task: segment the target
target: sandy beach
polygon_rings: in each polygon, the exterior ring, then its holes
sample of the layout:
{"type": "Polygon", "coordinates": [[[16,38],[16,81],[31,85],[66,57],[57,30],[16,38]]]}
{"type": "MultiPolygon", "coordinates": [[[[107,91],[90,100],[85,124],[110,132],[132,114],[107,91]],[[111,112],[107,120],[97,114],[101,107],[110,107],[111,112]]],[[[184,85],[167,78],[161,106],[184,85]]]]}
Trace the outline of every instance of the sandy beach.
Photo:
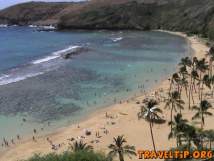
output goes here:
{"type": "MultiPolygon", "coordinates": [[[[153,150],[152,143],[150,133],[149,124],[144,120],[138,120],[137,114],[140,109],[140,105],[135,103],[142,100],[147,97],[155,98],[154,94],[156,90],[163,97],[167,97],[167,93],[169,86],[169,81],[165,79],[162,83],[155,87],[145,94],[139,97],[134,98],[125,102],[119,103],[95,112],[77,124],[74,124],[68,127],[57,130],[55,133],[49,135],[38,137],[36,137],[36,141],[30,140],[24,140],[16,141],[16,144],[12,146],[0,153],[0,161],[16,161],[29,158],[35,153],[39,153],[44,154],[52,152],[56,152],[60,153],[68,149],[68,146],[71,138],[80,139],[89,144],[93,146],[96,151],[108,152],[108,145],[113,142],[113,137],[120,135],[124,135],[129,145],[134,145],[136,148],[136,150],[153,150]],[[57,145],[61,145],[57,151],[51,149],[51,146],[48,140],[50,140],[57,145]],[[93,133],[89,136],[85,136],[85,130],[88,129],[93,133]],[[100,137],[98,139],[95,135],[95,133],[99,133],[100,137]],[[107,134],[103,132],[107,130],[107,134]]],[[[164,109],[165,103],[160,101],[159,107],[164,111],[162,117],[167,120],[165,124],[158,125],[154,125],[154,137],[157,149],[158,150],[167,150],[171,147],[176,146],[175,140],[168,140],[168,135],[170,131],[168,124],[170,116],[170,110],[164,109]]],[[[200,58],[204,57],[209,49],[199,38],[195,37],[188,37],[184,34],[177,32],[173,32],[163,31],[161,32],[166,32],[187,38],[189,44],[193,51],[194,56],[200,58]]],[[[191,120],[193,112],[188,110],[188,105],[184,95],[183,100],[186,102],[185,107],[183,114],[185,118],[191,120]]],[[[205,129],[214,129],[214,124],[212,124],[214,116],[206,118],[205,129]]],[[[140,160],[136,157],[131,158],[133,159],[128,158],[125,160],[140,160]]],[[[212,99],[206,98],[212,103],[214,103],[212,99]]]]}

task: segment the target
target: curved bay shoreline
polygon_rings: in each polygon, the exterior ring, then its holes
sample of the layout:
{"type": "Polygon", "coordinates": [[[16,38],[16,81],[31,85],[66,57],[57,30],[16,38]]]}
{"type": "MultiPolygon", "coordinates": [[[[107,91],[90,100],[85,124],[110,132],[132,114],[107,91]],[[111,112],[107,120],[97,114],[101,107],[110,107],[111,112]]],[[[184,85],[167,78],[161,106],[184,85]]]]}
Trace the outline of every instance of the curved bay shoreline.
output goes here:
{"type": "MultiPolygon", "coordinates": [[[[56,152],[62,152],[67,150],[68,145],[70,137],[76,138],[79,136],[84,136],[84,129],[89,129],[92,131],[92,135],[85,138],[85,142],[89,143],[93,140],[95,140],[95,134],[98,130],[102,137],[100,138],[98,143],[93,143],[95,150],[107,152],[107,146],[112,142],[112,138],[117,135],[124,134],[127,139],[129,143],[135,145],[137,150],[142,149],[146,150],[152,149],[152,144],[151,144],[149,128],[146,126],[150,126],[143,120],[138,121],[137,114],[140,108],[135,102],[140,101],[147,96],[153,96],[155,91],[166,91],[168,88],[168,80],[164,80],[163,82],[159,84],[144,95],[132,99],[127,102],[124,102],[120,104],[116,104],[106,108],[98,110],[91,114],[86,118],[78,123],[72,125],[68,127],[62,128],[53,133],[49,135],[43,136],[38,137],[36,141],[28,140],[23,140],[19,143],[0,153],[0,161],[15,161],[27,158],[31,156],[35,153],[39,153],[46,154],[44,153],[54,152],[51,147],[47,139],[48,138],[53,141],[54,144],[62,144],[61,148],[56,152]],[[109,132],[107,135],[103,133],[103,128],[106,128],[109,132]],[[111,117],[106,118],[106,114],[111,117]]],[[[175,140],[168,140],[169,129],[167,124],[161,125],[154,125],[154,133],[157,145],[158,150],[166,150],[175,145],[175,140]]],[[[160,31],[165,32],[186,38],[190,43],[191,47],[194,52],[194,56],[200,58],[204,56],[208,50],[208,48],[199,38],[193,37],[187,37],[185,34],[178,32],[160,31]]],[[[212,117],[207,119],[206,129],[214,129],[214,125],[212,123],[212,117]]],[[[188,118],[193,115],[189,111],[185,111],[184,117],[188,118]]],[[[164,117],[167,121],[169,118],[169,112],[165,110],[164,117]]],[[[160,103],[160,107],[163,108],[164,104],[160,103]]],[[[138,160],[136,157],[131,160],[138,160]]]]}

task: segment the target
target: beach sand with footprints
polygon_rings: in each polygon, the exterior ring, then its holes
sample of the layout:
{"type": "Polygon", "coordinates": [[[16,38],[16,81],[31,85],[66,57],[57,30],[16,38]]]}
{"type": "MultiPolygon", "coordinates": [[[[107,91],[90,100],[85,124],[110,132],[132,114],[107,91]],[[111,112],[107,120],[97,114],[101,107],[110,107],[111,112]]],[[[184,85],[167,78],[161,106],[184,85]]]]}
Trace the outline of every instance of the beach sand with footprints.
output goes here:
{"type": "MultiPolygon", "coordinates": [[[[166,119],[166,123],[162,124],[155,124],[153,128],[155,142],[157,150],[169,150],[170,147],[175,147],[177,142],[173,139],[168,141],[168,135],[170,131],[170,127],[168,126],[168,122],[170,119],[170,111],[163,108],[165,107],[164,98],[167,98],[167,93],[169,89],[170,80],[165,80],[143,95],[129,100],[125,102],[122,102],[95,112],[80,122],[65,128],[59,129],[54,133],[44,136],[37,136],[39,132],[35,132],[34,138],[26,140],[23,139],[19,140],[14,140],[15,144],[6,149],[0,153],[0,161],[15,161],[29,158],[36,153],[46,154],[52,152],[60,153],[68,149],[69,143],[71,143],[75,140],[81,140],[93,146],[96,151],[108,152],[108,145],[112,143],[114,137],[120,135],[124,135],[129,145],[134,145],[137,150],[152,150],[153,148],[150,132],[149,123],[142,119],[138,120],[137,114],[140,110],[140,104],[137,103],[142,101],[145,98],[152,98],[161,100],[158,106],[163,110],[162,118],[166,119]],[[86,135],[87,131],[90,134],[86,135]]],[[[191,37],[187,37],[186,35],[181,33],[169,32],[169,33],[181,36],[186,37],[192,50],[194,51],[192,56],[200,58],[204,57],[209,49],[205,44],[205,43],[195,36],[191,37]]],[[[188,109],[188,100],[184,91],[182,94],[182,98],[185,102],[185,109],[182,116],[190,121],[195,112],[188,109]]],[[[205,129],[214,129],[214,117],[212,116],[206,118],[205,129]]],[[[208,96],[206,99],[212,103],[214,103],[214,99],[208,96]]],[[[140,160],[136,157],[132,157],[132,159],[128,158],[125,160],[140,160]]],[[[198,96],[195,94],[195,101],[198,101],[198,96]]]]}

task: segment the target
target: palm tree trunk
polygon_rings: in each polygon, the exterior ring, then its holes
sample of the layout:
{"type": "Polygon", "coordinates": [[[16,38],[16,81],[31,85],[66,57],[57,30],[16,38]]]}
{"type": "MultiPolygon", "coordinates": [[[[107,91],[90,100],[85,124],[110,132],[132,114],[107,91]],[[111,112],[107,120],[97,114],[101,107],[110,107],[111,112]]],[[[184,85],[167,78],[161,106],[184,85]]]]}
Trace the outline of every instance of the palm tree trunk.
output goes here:
{"type": "Polygon", "coordinates": [[[188,92],[188,90],[186,86],[185,85],[185,90],[187,98],[189,97],[188,92]]]}
{"type": "Polygon", "coordinates": [[[190,110],[190,106],[191,102],[190,103],[191,99],[191,95],[190,97],[191,93],[192,87],[191,89],[192,83],[192,75],[190,79],[189,92],[189,108],[190,110]]]}
{"type": "Polygon", "coordinates": [[[211,76],[211,60],[209,60],[209,66],[208,75],[211,76]]]}
{"type": "Polygon", "coordinates": [[[214,85],[212,85],[212,99],[214,95],[214,85]]]}
{"type": "Polygon", "coordinates": [[[179,134],[178,138],[179,142],[179,146],[183,145],[182,144],[181,136],[179,134]]]}
{"type": "MultiPolygon", "coordinates": [[[[170,84],[169,93],[171,93],[172,85],[173,85],[173,81],[171,80],[170,84]]],[[[172,79],[172,78],[171,77],[171,79],[172,79]]]]}
{"type": "Polygon", "coordinates": [[[203,137],[201,135],[201,147],[203,150],[203,143],[204,145],[203,137]]]}
{"type": "Polygon", "coordinates": [[[179,139],[178,135],[176,139],[177,147],[178,149],[179,146],[179,139]]]}
{"type": "Polygon", "coordinates": [[[150,131],[152,139],[153,146],[155,153],[156,151],[156,149],[154,139],[152,127],[152,122],[150,120],[150,131]]]}
{"type": "Polygon", "coordinates": [[[212,77],[212,65],[213,67],[212,62],[210,59],[209,70],[209,76],[212,77]]]}
{"type": "Polygon", "coordinates": [[[200,83],[198,86],[198,90],[199,92],[198,91],[199,100],[201,100],[200,97],[200,83]]]}
{"type": "Polygon", "coordinates": [[[202,121],[204,120],[203,111],[201,115],[202,116],[201,119],[201,129],[203,129],[204,122],[202,121]]]}
{"type": "Polygon", "coordinates": [[[203,90],[204,84],[202,82],[201,94],[201,101],[203,97],[203,90]]]}
{"type": "MultiPolygon", "coordinates": [[[[172,102],[171,115],[171,123],[173,119],[173,112],[174,104],[172,102]]],[[[172,131],[172,123],[171,125],[171,133],[172,131]]]]}
{"type": "Polygon", "coordinates": [[[188,139],[188,149],[190,152],[191,145],[191,141],[189,137],[188,139]]]}
{"type": "Polygon", "coordinates": [[[195,93],[197,93],[195,83],[195,78],[193,81],[193,85],[195,93]]]}
{"type": "Polygon", "coordinates": [[[200,90],[201,82],[201,73],[200,71],[199,81],[198,90],[199,100],[202,100],[200,99],[200,95],[201,91],[200,93],[201,89],[200,90]]]}
{"type": "Polygon", "coordinates": [[[211,62],[211,78],[213,75],[213,62],[211,62]]]}
{"type": "Polygon", "coordinates": [[[191,91],[192,100],[193,106],[195,104],[194,101],[193,89],[193,85],[192,84],[191,91]]]}
{"type": "Polygon", "coordinates": [[[122,152],[119,152],[119,159],[120,161],[124,161],[124,158],[122,152]]]}
{"type": "Polygon", "coordinates": [[[181,94],[183,89],[184,88],[180,85],[179,98],[181,98],[181,94]]]}
{"type": "Polygon", "coordinates": [[[177,86],[177,90],[180,94],[179,90],[180,92],[180,88],[178,83],[177,86]]]}

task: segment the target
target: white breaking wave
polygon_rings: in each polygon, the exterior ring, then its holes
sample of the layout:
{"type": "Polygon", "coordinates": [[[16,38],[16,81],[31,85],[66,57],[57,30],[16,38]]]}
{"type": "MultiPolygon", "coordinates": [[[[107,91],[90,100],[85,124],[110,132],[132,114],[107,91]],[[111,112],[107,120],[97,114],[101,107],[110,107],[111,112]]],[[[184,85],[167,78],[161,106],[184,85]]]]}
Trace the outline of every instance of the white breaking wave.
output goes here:
{"type": "Polygon", "coordinates": [[[28,65],[27,66],[10,70],[8,73],[0,75],[0,85],[4,85],[20,81],[43,74],[54,69],[58,68],[57,64],[53,62],[54,63],[49,63],[40,65],[40,63],[44,63],[49,61],[60,57],[64,54],[71,53],[69,52],[74,52],[78,49],[83,48],[80,46],[69,46],[69,47],[62,50],[56,51],[54,52],[50,55],[44,58],[36,60],[32,62],[28,65]]]}
{"type": "Polygon", "coordinates": [[[9,26],[6,24],[0,24],[0,28],[5,28],[9,26]]]}
{"type": "Polygon", "coordinates": [[[50,55],[44,58],[36,60],[31,63],[36,64],[38,64],[46,62],[57,58],[61,57],[62,54],[65,54],[69,52],[75,51],[77,49],[82,47],[80,46],[69,46],[69,47],[62,50],[57,51],[52,53],[52,55],[50,55]]]}
{"type": "Polygon", "coordinates": [[[0,85],[4,85],[16,82],[27,79],[28,78],[36,76],[43,74],[44,74],[43,72],[39,72],[37,73],[31,73],[24,75],[20,76],[8,75],[4,75],[1,77],[0,78],[0,85]]]}
{"type": "Polygon", "coordinates": [[[37,28],[37,26],[35,25],[30,25],[27,27],[33,28],[37,28]]]}
{"type": "Polygon", "coordinates": [[[75,46],[69,46],[69,47],[62,50],[61,50],[54,52],[53,51],[53,55],[59,55],[60,56],[62,54],[66,54],[64,53],[75,51],[75,50],[80,48],[82,47],[77,45],[75,46]]]}
{"type": "Polygon", "coordinates": [[[52,29],[53,30],[57,28],[51,25],[49,26],[39,26],[31,24],[32,25],[28,25],[28,27],[32,28],[36,28],[47,29],[52,29]]]}
{"type": "Polygon", "coordinates": [[[5,79],[6,78],[10,77],[9,76],[9,75],[4,74],[0,77],[0,81],[5,79]]]}
{"type": "Polygon", "coordinates": [[[53,30],[57,28],[51,25],[49,26],[39,26],[45,29],[53,29],[53,30]]]}
{"type": "Polygon", "coordinates": [[[123,37],[120,37],[116,38],[112,38],[112,41],[115,42],[123,40],[123,37]]]}
{"type": "Polygon", "coordinates": [[[52,60],[57,58],[61,56],[48,56],[42,59],[36,60],[31,63],[35,64],[38,64],[52,60]]]}

